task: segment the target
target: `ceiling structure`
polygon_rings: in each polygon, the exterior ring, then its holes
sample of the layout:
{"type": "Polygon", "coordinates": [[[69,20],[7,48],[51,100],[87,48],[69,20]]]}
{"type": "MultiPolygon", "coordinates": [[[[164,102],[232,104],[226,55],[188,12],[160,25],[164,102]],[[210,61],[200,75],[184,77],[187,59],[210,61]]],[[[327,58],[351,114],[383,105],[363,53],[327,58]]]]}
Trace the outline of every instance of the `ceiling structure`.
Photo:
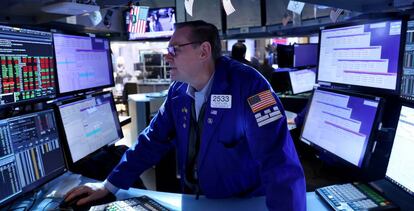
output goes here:
{"type": "MultiPolygon", "coordinates": [[[[23,25],[28,26],[32,25],[49,27],[64,28],[72,28],[78,31],[87,32],[101,31],[102,32],[121,31],[120,28],[123,23],[117,23],[119,28],[113,27],[111,28],[101,25],[97,27],[90,22],[90,12],[96,10],[100,12],[103,19],[108,9],[112,10],[118,13],[111,18],[122,20],[122,11],[127,9],[127,6],[130,1],[126,0],[2,0],[2,7],[0,7],[0,24],[16,25],[19,26],[23,25]],[[68,23],[67,19],[69,16],[78,21],[75,23],[68,23]]],[[[296,0],[302,2],[338,8],[363,13],[372,13],[376,14],[381,13],[408,11],[413,11],[413,7],[414,0],[296,0]]],[[[184,0],[134,0],[133,3],[155,7],[165,4],[183,4],[184,0]]]]}

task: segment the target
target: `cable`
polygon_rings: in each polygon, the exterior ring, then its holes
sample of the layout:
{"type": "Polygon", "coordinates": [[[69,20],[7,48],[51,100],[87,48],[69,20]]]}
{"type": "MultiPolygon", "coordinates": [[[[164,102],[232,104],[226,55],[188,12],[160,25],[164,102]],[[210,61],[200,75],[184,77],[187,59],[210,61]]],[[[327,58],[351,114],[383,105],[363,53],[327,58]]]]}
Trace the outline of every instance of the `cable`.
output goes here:
{"type": "Polygon", "coordinates": [[[27,207],[28,209],[28,204],[32,202],[33,200],[31,197],[29,202],[29,199],[19,202],[19,203],[18,207],[14,207],[12,206],[17,205],[16,202],[16,201],[11,204],[7,209],[9,211],[18,210],[23,209],[24,211],[28,210],[27,207]],[[26,205],[21,205],[24,204],[26,205]]]}
{"type": "Polygon", "coordinates": [[[30,210],[34,205],[38,198],[38,193],[40,193],[40,191],[36,192],[35,191],[34,198],[31,203],[28,207],[27,211],[28,210],[30,210]]]}
{"type": "Polygon", "coordinates": [[[45,210],[49,211],[54,210],[60,210],[59,205],[60,203],[58,201],[54,201],[53,200],[49,201],[46,205],[43,206],[42,211],[46,211],[45,210]],[[45,209],[52,203],[57,203],[57,205],[55,209],[45,209]]]}
{"type": "Polygon", "coordinates": [[[8,210],[11,211],[22,209],[25,211],[26,211],[26,208],[28,207],[25,207],[21,206],[23,207],[18,207],[11,209],[8,210]]]}
{"type": "Polygon", "coordinates": [[[16,210],[23,209],[24,211],[29,210],[33,207],[38,198],[41,191],[36,191],[31,197],[23,201],[19,202],[21,204],[26,204],[18,207],[11,207],[16,204],[14,203],[10,206],[9,206],[7,210],[10,211],[16,210]]]}

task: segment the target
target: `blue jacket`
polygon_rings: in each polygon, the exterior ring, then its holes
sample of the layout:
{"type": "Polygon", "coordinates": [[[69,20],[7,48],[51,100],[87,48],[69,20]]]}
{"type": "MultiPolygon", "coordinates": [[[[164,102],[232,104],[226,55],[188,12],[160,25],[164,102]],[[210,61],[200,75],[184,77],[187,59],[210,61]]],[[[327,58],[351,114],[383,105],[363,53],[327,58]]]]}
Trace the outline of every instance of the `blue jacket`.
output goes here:
{"type": "Polygon", "coordinates": [[[311,103],[308,103],[302,110],[302,111],[298,113],[296,117],[295,116],[294,120],[296,127],[297,128],[301,129],[303,125],[304,121],[306,115],[308,110],[309,110],[309,104],[311,103]]]}
{"type": "MultiPolygon", "coordinates": [[[[289,132],[283,107],[267,81],[254,69],[226,57],[221,57],[216,62],[216,69],[211,90],[211,95],[231,95],[231,108],[211,108],[210,104],[213,99],[209,97],[205,110],[204,125],[202,130],[200,151],[198,155],[198,177],[201,190],[206,197],[213,198],[266,195],[266,202],[269,209],[288,210],[306,210],[306,192],[304,174],[289,132]],[[270,90],[276,104],[263,108],[255,113],[247,100],[266,90],[270,90]],[[275,120],[269,119],[259,127],[258,117],[270,112],[280,113],[275,120]]],[[[176,146],[178,161],[178,165],[181,175],[185,175],[192,98],[186,94],[187,84],[175,81],[170,87],[167,98],[157,114],[152,120],[149,126],[138,136],[138,142],[125,153],[121,161],[109,176],[108,181],[119,188],[127,189],[141,173],[158,162],[171,147],[176,146]]],[[[260,102],[255,106],[267,105],[260,102]]]]}

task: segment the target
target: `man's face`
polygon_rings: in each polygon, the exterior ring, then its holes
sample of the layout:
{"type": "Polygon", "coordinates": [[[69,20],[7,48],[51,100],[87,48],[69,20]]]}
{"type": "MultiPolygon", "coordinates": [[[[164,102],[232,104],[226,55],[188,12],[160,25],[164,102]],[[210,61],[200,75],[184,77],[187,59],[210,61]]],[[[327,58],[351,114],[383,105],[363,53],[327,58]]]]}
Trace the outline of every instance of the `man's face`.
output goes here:
{"type": "Polygon", "coordinates": [[[184,28],[177,29],[172,36],[169,43],[169,46],[174,46],[175,55],[167,54],[165,58],[171,67],[170,71],[170,75],[172,80],[181,82],[190,83],[196,78],[200,70],[200,63],[199,59],[200,51],[199,43],[184,45],[183,44],[191,43],[197,41],[190,38],[191,30],[189,27],[182,27],[184,28]]]}

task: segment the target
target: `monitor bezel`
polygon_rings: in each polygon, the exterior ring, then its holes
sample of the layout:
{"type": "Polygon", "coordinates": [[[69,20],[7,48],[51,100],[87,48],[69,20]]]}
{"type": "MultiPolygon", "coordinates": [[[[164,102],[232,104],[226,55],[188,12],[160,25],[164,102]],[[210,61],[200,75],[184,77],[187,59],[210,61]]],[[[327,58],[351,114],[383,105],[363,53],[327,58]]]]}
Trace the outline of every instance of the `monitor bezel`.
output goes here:
{"type": "Polygon", "coordinates": [[[40,113],[50,112],[53,113],[59,140],[60,141],[58,141],[60,145],[59,149],[61,152],[62,157],[64,161],[64,165],[60,168],[57,169],[48,175],[38,180],[31,184],[26,186],[22,191],[11,196],[3,201],[0,201],[0,208],[7,206],[10,203],[20,197],[32,191],[37,189],[48,182],[49,182],[54,179],[63,174],[69,169],[67,169],[66,160],[66,156],[62,146],[62,143],[60,131],[57,122],[56,110],[54,109],[48,108],[50,109],[46,109],[38,111],[26,113],[19,115],[10,117],[4,119],[9,119],[18,117],[22,116],[31,115],[35,114],[40,113]]]}
{"type": "MultiPolygon", "coordinates": [[[[41,97],[31,99],[16,101],[18,102],[12,102],[1,104],[0,102],[0,109],[12,106],[13,107],[23,105],[29,103],[36,103],[45,102],[52,99],[56,98],[58,93],[58,82],[57,77],[56,60],[54,48],[53,37],[53,33],[49,31],[36,29],[32,28],[18,26],[17,28],[41,32],[50,33],[51,35],[51,48],[53,60],[53,64],[55,65],[54,70],[54,75],[53,73],[54,80],[53,84],[54,84],[53,88],[54,92],[55,93],[41,97]]],[[[2,26],[16,28],[10,25],[4,24],[0,24],[2,26]]]]}
{"type": "Polygon", "coordinates": [[[105,37],[96,37],[84,35],[82,35],[74,33],[68,33],[54,32],[53,34],[52,32],[53,47],[53,51],[55,59],[55,80],[57,85],[56,88],[57,98],[70,95],[75,95],[92,92],[92,91],[101,90],[105,88],[111,87],[115,86],[115,81],[113,76],[114,72],[114,70],[112,60],[111,47],[111,43],[109,39],[105,37]],[[110,83],[105,85],[100,86],[96,86],[83,89],[74,90],[66,92],[61,92],[59,80],[58,67],[57,68],[56,50],[54,44],[54,36],[55,34],[68,36],[87,37],[87,38],[104,39],[108,41],[109,46],[108,53],[109,77],[110,83]]]}
{"type": "Polygon", "coordinates": [[[304,44],[294,44],[293,62],[292,67],[296,69],[307,69],[315,67],[317,67],[319,62],[319,52],[320,48],[319,43],[308,43],[304,44]],[[312,45],[316,46],[316,64],[314,65],[307,65],[299,66],[295,66],[295,46],[306,46],[306,45],[310,46],[312,45]]]}
{"type": "Polygon", "coordinates": [[[325,27],[321,27],[319,31],[319,36],[318,59],[316,80],[318,84],[322,86],[356,91],[361,92],[365,92],[370,94],[374,94],[380,92],[385,94],[396,95],[400,95],[401,82],[401,78],[403,69],[403,62],[402,60],[404,56],[406,35],[407,25],[407,16],[401,16],[399,17],[395,17],[376,19],[371,19],[350,21],[343,23],[325,27]],[[319,73],[320,75],[319,66],[321,58],[320,56],[321,48],[321,35],[323,30],[335,29],[340,28],[361,25],[378,23],[385,22],[392,22],[395,21],[401,21],[401,30],[399,52],[397,70],[397,75],[395,89],[387,89],[375,87],[371,87],[355,85],[335,82],[325,81],[319,80],[319,73]]]}
{"type": "MultiPolygon", "coordinates": [[[[131,32],[129,32],[126,30],[127,36],[127,40],[130,41],[169,41],[169,40],[172,36],[172,34],[167,36],[160,36],[146,37],[142,37],[131,39],[130,36],[131,32]]],[[[167,9],[170,8],[174,9],[175,15],[175,23],[177,23],[177,13],[176,6],[167,6],[165,7],[150,7],[148,11],[147,18],[148,20],[148,16],[151,10],[167,9]]],[[[131,8],[130,8],[125,11],[124,20],[124,21],[126,24],[126,17],[129,13],[130,16],[130,12],[131,8]]],[[[126,28],[127,29],[129,27],[127,26],[129,25],[125,24],[126,28]]],[[[145,21],[148,22],[148,21],[149,20],[145,21]]],[[[173,32],[174,33],[175,29],[173,32]]],[[[147,33],[149,32],[144,32],[147,33]]]]}
{"type": "Polygon", "coordinates": [[[385,101],[385,99],[381,97],[352,92],[323,87],[319,87],[314,89],[311,96],[309,100],[309,110],[314,96],[315,91],[318,90],[324,91],[356,97],[363,98],[369,100],[373,100],[378,101],[378,105],[376,113],[371,128],[371,133],[367,141],[367,145],[364,153],[362,161],[360,166],[354,164],[333,153],[329,151],[309,140],[303,137],[304,128],[305,128],[308,117],[309,112],[306,112],[302,129],[300,135],[299,140],[304,143],[309,145],[314,148],[318,151],[331,157],[335,160],[337,160],[347,166],[355,168],[364,169],[368,167],[370,159],[372,155],[372,149],[375,144],[376,138],[379,132],[379,127],[381,123],[385,101]]]}
{"type": "Polygon", "coordinates": [[[69,100],[60,101],[55,104],[59,122],[59,134],[61,134],[61,140],[67,163],[68,169],[71,170],[76,170],[77,165],[84,162],[89,158],[93,156],[103,148],[111,145],[120,140],[124,137],[120,123],[117,110],[116,111],[115,103],[112,92],[108,91],[104,92],[100,92],[89,95],[80,96],[68,99],[69,100]],[[114,117],[116,129],[119,135],[118,139],[106,144],[92,152],[80,159],[73,163],[73,161],[65,130],[61,113],[60,111],[60,107],[69,104],[78,102],[99,96],[107,95],[108,93],[111,99],[110,101],[112,113],[114,117]]]}
{"type": "MultiPolygon", "coordinates": [[[[389,161],[389,160],[390,157],[388,158],[387,163],[387,167],[384,173],[384,179],[391,183],[399,189],[408,194],[409,195],[414,196],[414,189],[411,193],[405,190],[403,186],[386,175],[387,169],[388,169],[389,161]]],[[[409,108],[414,109],[414,102],[403,101],[401,104],[400,109],[398,120],[395,130],[394,138],[393,138],[390,152],[389,156],[390,156],[391,156],[392,148],[394,145],[395,136],[396,134],[399,121],[401,113],[402,107],[404,106],[409,108]]]]}

